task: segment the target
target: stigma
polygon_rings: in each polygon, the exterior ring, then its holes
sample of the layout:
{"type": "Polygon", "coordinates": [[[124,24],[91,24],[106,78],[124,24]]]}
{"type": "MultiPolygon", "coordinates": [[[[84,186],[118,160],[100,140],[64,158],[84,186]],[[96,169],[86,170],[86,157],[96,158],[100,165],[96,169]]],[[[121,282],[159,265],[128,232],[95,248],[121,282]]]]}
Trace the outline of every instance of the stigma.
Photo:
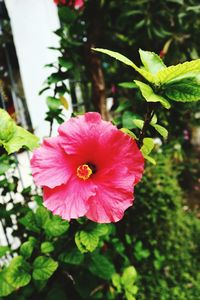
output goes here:
{"type": "Polygon", "coordinates": [[[83,180],[86,180],[90,178],[90,177],[93,173],[93,172],[89,165],[85,164],[82,164],[84,165],[80,165],[77,169],[77,173],[76,171],[77,177],[78,177],[83,180]]]}

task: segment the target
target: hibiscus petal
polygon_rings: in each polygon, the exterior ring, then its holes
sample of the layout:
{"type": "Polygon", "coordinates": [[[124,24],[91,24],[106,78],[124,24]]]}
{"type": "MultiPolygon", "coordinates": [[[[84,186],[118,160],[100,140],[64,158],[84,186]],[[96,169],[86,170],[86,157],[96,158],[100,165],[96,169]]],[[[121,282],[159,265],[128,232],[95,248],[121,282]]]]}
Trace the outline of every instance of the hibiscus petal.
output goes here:
{"type": "Polygon", "coordinates": [[[35,150],[31,162],[32,174],[37,185],[42,186],[47,186],[51,188],[58,186],[67,182],[70,177],[72,173],[72,165],[69,159],[69,157],[60,146],[59,142],[61,137],[54,137],[52,138],[45,139],[41,147],[35,150]]]}
{"type": "Polygon", "coordinates": [[[116,222],[122,219],[125,210],[133,204],[133,194],[132,190],[127,191],[127,190],[113,186],[108,184],[107,185],[99,185],[95,196],[90,197],[88,204],[89,204],[89,208],[86,214],[87,218],[95,222],[102,223],[107,223],[116,222]]]}
{"type": "Polygon", "coordinates": [[[66,122],[61,125],[58,130],[59,133],[62,138],[61,145],[68,154],[79,154],[83,152],[83,156],[92,152],[94,148],[99,146],[99,141],[100,135],[102,138],[107,136],[107,134],[112,135],[113,130],[117,132],[117,128],[113,126],[110,122],[106,122],[101,119],[101,114],[91,112],[84,115],[73,118],[66,122]]]}
{"type": "Polygon", "coordinates": [[[73,176],[67,183],[52,189],[45,187],[43,188],[44,198],[44,205],[55,214],[60,216],[64,219],[69,220],[75,218],[75,219],[81,217],[85,215],[88,209],[88,199],[93,196],[95,196],[96,190],[96,186],[90,181],[85,181],[77,179],[73,176]]]}

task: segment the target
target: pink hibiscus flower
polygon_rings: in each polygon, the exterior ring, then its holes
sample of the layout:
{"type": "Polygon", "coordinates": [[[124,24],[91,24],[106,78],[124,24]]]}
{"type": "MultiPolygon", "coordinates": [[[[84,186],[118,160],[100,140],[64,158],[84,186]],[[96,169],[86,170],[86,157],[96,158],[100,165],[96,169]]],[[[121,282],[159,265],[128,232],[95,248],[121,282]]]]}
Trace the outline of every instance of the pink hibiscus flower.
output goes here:
{"type": "Polygon", "coordinates": [[[144,159],[135,141],[118,129],[110,122],[103,121],[98,113],[91,112],[84,115],[73,118],[61,125],[58,130],[59,136],[45,139],[41,147],[35,150],[31,163],[32,171],[36,184],[43,187],[44,201],[44,205],[55,214],[59,215],[64,219],[68,220],[80,217],[85,216],[89,219],[99,223],[106,223],[119,221],[123,216],[125,210],[133,204],[133,188],[138,182],[142,176],[144,165],[144,159]]]}

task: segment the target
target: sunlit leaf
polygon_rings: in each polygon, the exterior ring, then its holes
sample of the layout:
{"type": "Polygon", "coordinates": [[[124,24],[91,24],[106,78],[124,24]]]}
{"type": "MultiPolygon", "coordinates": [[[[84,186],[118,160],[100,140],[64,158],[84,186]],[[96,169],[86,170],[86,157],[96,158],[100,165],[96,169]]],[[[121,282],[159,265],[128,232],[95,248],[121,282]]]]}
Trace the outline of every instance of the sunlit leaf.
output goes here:
{"type": "Polygon", "coordinates": [[[198,60],[195,60],[172,66],[160,71],[156,74],[156,82],[159,84],[167,83],[179,77],[183,78],[182,79],[186,77],[193,72],[200,72],[200,59],[196,59],[198,60]]]}
{"type": "Polygon", "coordinates": [[[14,134],[10,140],[6,143],[4,143],[4,147],[8,153],[9,154],[16,152],[23,147],[25,147],[32,151],[34,149],[38,147],[39,147],[39,138],[34,135],[23,128],[19,126],[16,126],[16,130],[14,134]]]}
{"type": "Polygon", "coordinates": [[[156,54],[153,52],[148,51],[144,51],[140,49],[139,52],[141,60],[144,66],[147,71],[154,75],[159,71],[165,69],[166,67],[164,63],[160,57],[156,54]]]}
{"type": "Polygon", "coordinates": [[[95,51],[103,53],[108,55],[118,60],[127,65],[131,66],[133,68],[148,81],[150,82],[154,82],[154,80],[155,80],[153,75],[145,70],[141,69],[135,65],[132,61],[123,55],[117,52],[105,49],[99,48],[91,48],[95,51]]]}
{"type": "Polygon", "coordinates": [[[58,267],[58,263],[54,260],[51,258],[43,256],[40,256],[36,258],[33,263],[33,278],[36,280],[46,280],[50,278],[58,267]]]}
{"type": "Polygon", "coordinates": [[[155,125],[152,125],[159,134],[165,139],[167,139],[168,135],[168,133],[167,129],[166,129],[162,126],[157,124],[153,124],[155,125]]]}
{"type": "Polygon", "coordinates": [[[135,80],[135,82],[139,88],[141,92],[143,97],[144,97],[147,102],[160,102],[164,107],[168,109],[170,108],[170,104],[166,99],[159,95],[155,94],[152,88],[148,85],[140,81],[135,80]]]}

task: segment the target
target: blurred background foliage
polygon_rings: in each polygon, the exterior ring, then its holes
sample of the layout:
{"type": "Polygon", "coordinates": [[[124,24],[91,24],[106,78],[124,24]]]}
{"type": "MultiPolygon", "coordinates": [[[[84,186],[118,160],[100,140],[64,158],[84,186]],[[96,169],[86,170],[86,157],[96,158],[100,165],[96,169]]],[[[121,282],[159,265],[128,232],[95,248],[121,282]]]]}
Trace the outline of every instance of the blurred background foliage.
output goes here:
{"type": "MultiPolygon", "coordinates": [[[[186,104],[176,102],[170,111],[158,111],[157,116],[160,124],[168,128],[169,136],[167,141],[160,138],[152,127],[146,134],[153,137],[157,144],[154,151],[156,167],[147,163],[143,181],[136,187],[134,206],[126,212],[124,219],[116,224],[108,225],[97,225],[82,219],[68,223],[52,215],[43,208],[40,192],[33,187],[24,188],[21,194],[22,200],[18,203],[13,203],[12,199],[19,190],[17,178],[11,170],[17,167],[15,157],[9,157],[2,152],[0,180],[1,193],[3,197],[10,197],[8,202],[1,204],[1,221],[4,228],[12,228],[12,234],[20,239],[22,244],[18,249],[0,248],[3,266],[16,252],[23,258],[0,272],[0,295],[7,299],[31,300],[43,298],[47,300],[60,299],[74,299],[181,300],[198,300],[200,293],[200,284],[199,265],[200,261],[199,182],[199,142],[195,134],[199,126],[200,110],[198,102],[186,104]],[[9,169],[13,175],[8,182],[4,173],[9,169]],[[37,203],[38,208],[32,209],[33,203],[37,203]]],[[[161,1],[155,0],[125,1],[87,0],[81,10],[75,10],[67,3],[58,5],[58,12],[62,27],[55,32],[60,38],[60,48],[48,50],[58,52],[58,62],[47,65],[51,72],[44,87],[44,91],[54,86],[54,93],[47,98],[48,112],[46,116],[51,128],[54,122],[63,123],[62,107],[67,108],[67,100],[64,95],[67,90],[71,94],[74,114],[92,110],[100,111],[105,118],[113,118],[117,126],[137,130],[132,120],[144,117],[146,106],[132,81],[137,78],[133,70],[106,56],[97,54],[91,51],[91,47],[99,47],[114,50],[122,53],[131,59],[139,66],[138,49],[153,51],[160,55],[167,65],[175,64],[199,57],[200,49],[199,37],[200,19],[200,6],[198,0],[171,0],[161,1]],[[112,107],[108,113],[106,101],[110,96],[113,100],[112,107]]]]}

